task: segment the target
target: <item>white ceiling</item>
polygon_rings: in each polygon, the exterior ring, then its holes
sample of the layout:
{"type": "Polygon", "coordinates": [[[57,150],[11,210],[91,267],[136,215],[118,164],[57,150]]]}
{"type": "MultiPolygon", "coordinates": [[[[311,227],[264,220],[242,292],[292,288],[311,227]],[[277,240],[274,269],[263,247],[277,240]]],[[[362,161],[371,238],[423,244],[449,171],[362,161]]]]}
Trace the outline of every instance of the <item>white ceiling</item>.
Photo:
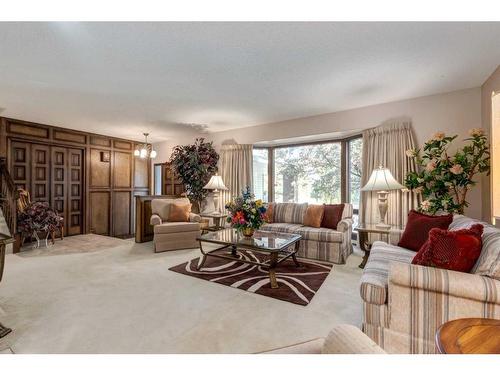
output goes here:
{"type": "Polygon", "coordinates": [[[160,141],[199,131],[219,131],[365,106],[380,103],[480,86],[500,63],[500,23],[262,23],[0,23],[0,115],[140,140],[144,131],[151,131],[153,140],[160,141]]]}

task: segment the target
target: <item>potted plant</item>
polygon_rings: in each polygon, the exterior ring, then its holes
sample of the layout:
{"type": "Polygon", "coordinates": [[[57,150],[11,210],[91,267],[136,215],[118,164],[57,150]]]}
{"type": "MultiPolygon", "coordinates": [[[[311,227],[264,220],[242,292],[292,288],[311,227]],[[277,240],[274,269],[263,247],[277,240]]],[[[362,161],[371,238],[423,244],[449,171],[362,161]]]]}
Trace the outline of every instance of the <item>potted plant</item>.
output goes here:
{"type": "Polygon", "coordinates": [[[209,191],[203,189],[210,179],[217,171],[217,164],[220,157],[213,147],[212,142],[205,142],[204,138],[197,138],[194,144],[188,145],[179,145],[174,148],[170,160],[172,165],[185,187],[187,196],[192,202],[197,204],[199,210],[201,203],[206,197],[209,191]]]}
{"type": "Polygon", "coordinates": [[[255,200],[254,195],[250,192],[250,188],[248,187],[242,191],[242,195],[237,197],[225,206],[229,213],[227,221],[234,228],[241,232],[246,237],[252,237],[255,230],[258,230],[263,224],[265,219],[266,208],[261,199],[255,200]]]}
{"type": "Polygon", "coordinates": [[[442,211],[446,212],[463,214],[465,209],[468,205],[466,198],[467,194],[476,183],[474,177],[478,174],[485,173],[489,174],[490,168],[490,154],[487,139],[482,129],[470,129],[470,137],[464,140],[466,144],[462,149],[458,149],[454,154],[450,156],[448,149],[457,136],[448,136],[442,132],[438,132],[428,141],[424,144],[422,153],[418,150],[406,150],[407,157],[415,159],[420,171],[408,173],[405,179],[405,185],[408,190],[421,195],[423,199],[420,206],[420,210],[433,214],[442,211]]]}
{"type": "Polygon", "coordinates": [[[61,218],[57,212],[50,208],[49,204],[46,202],[31,202],[24,210],[18,214],[18,218],[17,227],[23,239],[30,238],[34,238],[38,240],[38,234],[42,232],[48,235],[56,231],[59,227],[61,223],[61,218]]]}

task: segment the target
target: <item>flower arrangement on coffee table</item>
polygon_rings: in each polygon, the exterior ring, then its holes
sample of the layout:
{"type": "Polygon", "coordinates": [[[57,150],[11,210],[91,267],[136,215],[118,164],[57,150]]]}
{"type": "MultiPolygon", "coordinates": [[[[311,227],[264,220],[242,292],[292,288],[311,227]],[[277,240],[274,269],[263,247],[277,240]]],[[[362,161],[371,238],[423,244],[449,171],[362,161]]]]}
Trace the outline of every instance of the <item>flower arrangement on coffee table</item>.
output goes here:
{"type": "Polygon", "coordinates": [[[251,192],[249,186],[246,189],[242,191],[242,195],[237,197],[233,200],[224,206],[228,210],[229,214],[227,221],[234,228],[241,232],[244,236],[249,237],[253,236],[254,231],[259,229],[265,223],[265,214],[267,210],[261,199],[255,200],[255,196],[251,192]]]}
{"type": "Polygon", "coordinates": [[[476,183],[475,177],[483,172],[489,174],[490,168],[490,155],[488,142],[483,130],[479,128],[469,130],[470,137],[464,140],[467,144],[452,154],[448,150],[450,146],[457,136],[448,136],[442,132],[438,132],[424,144],[422,153],[418,150],[406,150],[407,157],[414,159],[419,167],[420,171],[408,173],[405,179],[406,188],[417,194],[421,194],[423,199],[419,210],[433,214],[442,211],[463,214],[464,208],[468,206],[466,199],[467,193],[476,183]]]}

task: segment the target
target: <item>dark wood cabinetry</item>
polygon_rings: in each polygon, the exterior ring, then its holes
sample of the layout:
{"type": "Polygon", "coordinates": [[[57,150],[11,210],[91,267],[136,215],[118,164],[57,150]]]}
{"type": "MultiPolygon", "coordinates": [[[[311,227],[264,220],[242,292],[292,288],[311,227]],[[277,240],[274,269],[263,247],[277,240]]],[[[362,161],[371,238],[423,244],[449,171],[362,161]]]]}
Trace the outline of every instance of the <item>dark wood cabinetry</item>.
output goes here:
{"type": "Polygon", "coordinates": [[[92,233],[123,237],[132,237],[135,231],[135,195],[149,195],[150,167],[149,160],[137,159],[133,154],[136,144],[132,141],[6,118],[0,118],[0,156],[7,157],[10,172],[17,186],[30,191],[33,201],[47,201],[64,216],[66,235],[85,233],[92,233]]]}

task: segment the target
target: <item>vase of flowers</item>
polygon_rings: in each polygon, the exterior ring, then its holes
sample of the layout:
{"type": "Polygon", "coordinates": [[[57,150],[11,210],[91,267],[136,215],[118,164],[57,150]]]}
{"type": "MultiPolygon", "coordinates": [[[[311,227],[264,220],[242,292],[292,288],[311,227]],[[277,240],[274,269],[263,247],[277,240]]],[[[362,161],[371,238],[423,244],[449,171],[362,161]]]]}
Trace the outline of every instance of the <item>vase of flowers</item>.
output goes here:
{"type": "Polygon", "coordinates": [[[261,199],[256,200],[249,187],[248,187],[242,191],[242,195],[237,197],[233,200],[224,206],[228,210],[229,214],[227,221],[231,226],[239,231],[246,237],[252,237],[255,230],[257,230],[263,225],[266,211],[266,208],[261,199]]]}
{"type": "Polygon", "coordinates": [[[490,155],[488,142],[483,130],[476,128],[469,131],[470,137],[464,140],[467,144],[450,156],[448,149],[457,136],[448,136],[442,132],[435,133],[433,137],[424,144],[422,152],[418,150],[407,150],[406,155],[416,161],[419,171],[408,173],[405,179],[406,190],[422,195],[422,200],[419,210],[433,214],[443,212],[464,214],[464,210],[468,205],[466,198],[468,192],[476,183],[474,177],[478,174],[485,173],[489,174],[490,168],[490,155]]]}

